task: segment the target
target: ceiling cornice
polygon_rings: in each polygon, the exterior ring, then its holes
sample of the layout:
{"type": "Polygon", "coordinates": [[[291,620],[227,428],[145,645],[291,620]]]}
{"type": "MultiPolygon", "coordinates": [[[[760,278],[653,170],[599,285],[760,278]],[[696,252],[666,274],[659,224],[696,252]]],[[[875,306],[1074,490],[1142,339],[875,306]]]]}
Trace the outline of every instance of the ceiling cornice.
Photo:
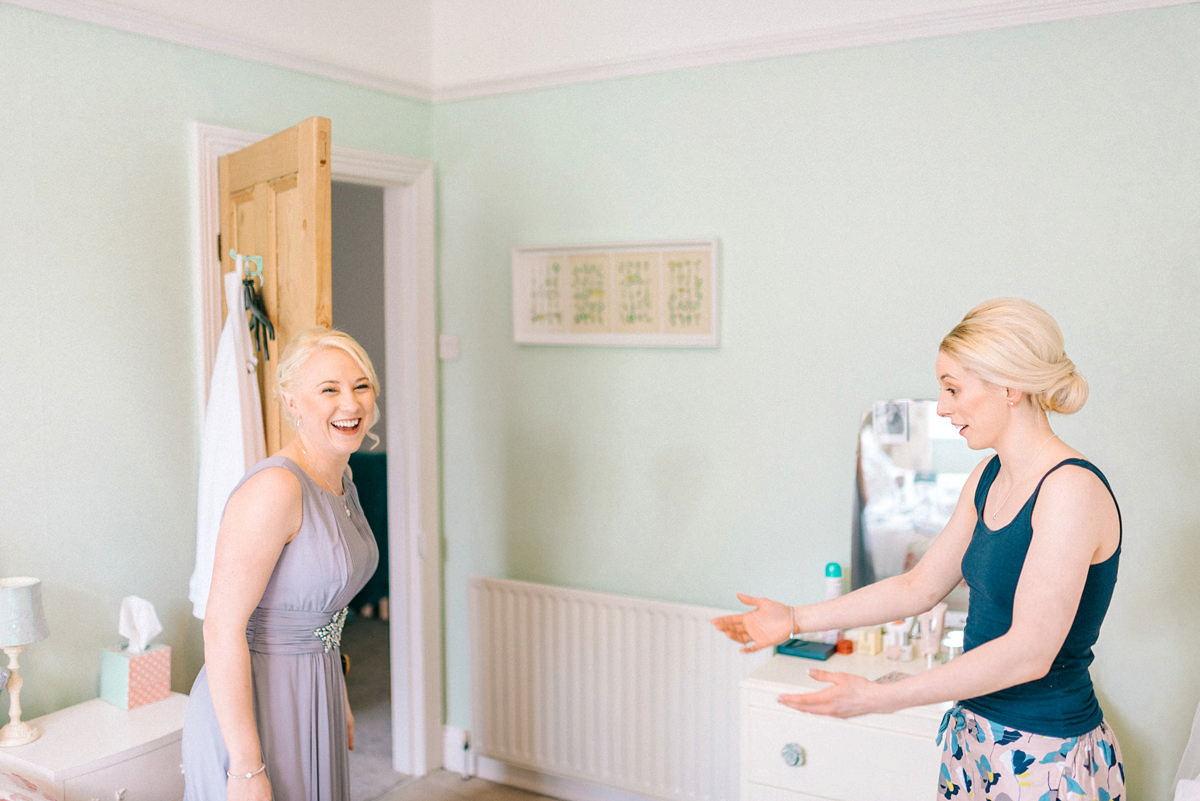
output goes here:
{"type": "Polygon", "coordinates": [[[97,0],[4,0],[11,4],[42,12],[253,61],[381,91],[426,102],[432,101],[433,93],[430,87],[402,81],[384,75],[357,70],[317,59],[268,47],[251,39],[213,31],[199,26],[97,0]]]}
{"type": "Polygon", "coordinates": [[[555,71],[547,71],[494,80],[435,87],[432,94],[434,102],[441,102],[592,81],[612,79],[716,64],[738,62],[1013,27],[1024,25],[1188,4],[1196,0],[1018,0],[965,9],[895,17],[865,22],[807,30],[707,47],[688,49],[555,71]]]}
{"type": "Polygon", "coordinates": [[[612,79],[723,63],[738,62],[997,29],[1131,11],[1190,4],[1193,0],[1014,0],[958,10],[886,18],[865,22],[801,31],[707,47],[690,48],[625,59],[458,84],[423,86],[264,46],[260,43],[98,0],[6,0],[14,5],[331,79],[421,101],[437,103],[586,82],[612,79]]]}

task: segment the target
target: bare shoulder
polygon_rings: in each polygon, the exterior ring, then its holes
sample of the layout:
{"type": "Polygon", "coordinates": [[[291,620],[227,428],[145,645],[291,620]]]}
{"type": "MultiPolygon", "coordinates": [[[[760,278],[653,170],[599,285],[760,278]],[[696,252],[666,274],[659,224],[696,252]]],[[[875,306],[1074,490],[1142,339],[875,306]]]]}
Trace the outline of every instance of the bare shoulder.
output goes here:
{"type": "Polygon", "coordinates": [[[1110,505],[1113,501],[1112,494],[1098,473],[1080,464],[1065,464],[1052,471],[1043,482],[1042,494],[1053,497],[1074,498],[1082,501],[1093,502],[1105,498],[1110,505]]]}
{"type": "Polygon", "coordinates": [[[284,492],[294,492],[298,497],[301,492],[301,485],[298,477],[290,470],[282,466],[271,466],[259,470],[244,481],[242,485],[242,489],[254,487],[253,491],[284,492]]]}
{"type": "Polygon", "coordinates": [[[299,478],[285,467],[268,467],[258,471],[244,481],[231,498],[241,498],[249,500],[256,504],[269,504],[301,499],[302,490],[299,478]]]}
{"type": "Polygon", "coordinates": [[[227,505],[223,525],[227,522],[237,528],[251,528],[262,534],[272,534],[290,540],[299,529],[302,515],[302,489],[299,479],[290,471],[282,467],[268,467],[247,478],[231,496],[227,505]]]}
{"type": "Polygon", "coordinates": [[[1047,476],[1040,491],[1034,513],[1035,533],[1039,531],[1058,532],[1081,544],[1091,545],[1093,562],[1100,561],[1113,553],[1119,544],[1121,533],[1120,518],[1115,498],[1098,474],[1083,466],[1070,464],[1058,468],[1047,476]]]}

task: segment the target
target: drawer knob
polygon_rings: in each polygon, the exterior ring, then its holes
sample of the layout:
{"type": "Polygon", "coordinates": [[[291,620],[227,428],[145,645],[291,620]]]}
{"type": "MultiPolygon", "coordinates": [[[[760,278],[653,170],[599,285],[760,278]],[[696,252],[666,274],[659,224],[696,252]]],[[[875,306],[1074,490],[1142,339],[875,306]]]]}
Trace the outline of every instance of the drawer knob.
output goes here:
{"type": "Polygon", "coordinates": [[[803,766],[806,760],[806,756],[803,748],[794,743],[788,743],[781,749],[781,755],[785,763],[789,766],[794,767],[803,766]]]}

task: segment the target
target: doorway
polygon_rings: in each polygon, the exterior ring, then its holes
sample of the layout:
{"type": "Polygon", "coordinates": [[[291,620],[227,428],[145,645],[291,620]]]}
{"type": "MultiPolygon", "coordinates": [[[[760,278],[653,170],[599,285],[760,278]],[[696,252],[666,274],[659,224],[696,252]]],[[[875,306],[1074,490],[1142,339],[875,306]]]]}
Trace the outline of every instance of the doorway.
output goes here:
{"type": "MultiPolygon", "coordinates": [[[[347,685],[355,721],[355,748],[350,755],[352,801],[368,801],[379,797],[403,782],[407,776],[392,768],[392,739],[389,630],[390,602],[387,483],[388,444],[386,426],[376,424],[371,431],[379,440],[366,442],[350,463],[361,504],[375,536],[380,556],[379,567],[351,604],[351,612],[343,633],[343,653],[350,659],[347,685]]],[[[384,193],[381,187],[334,181],[331,188],[332,314],[335,327],[352,334],[376,363],[380,386],[387,388],[384,286],[384,193]]]]}
{"type": "MultiPolygon", "coordinates": [[[[434,189],[432,164],[418,159],[333,146],[330,151],[334,181],[380,188],[383,207],[383,333],[389,344],[379,366],[387,375],[382,406],[392,470],[387,483],[389,582],[392,589],[388,627],[393,771],[419,777],[441,766],[443,734],[440,634],[439,511],[436,379],[436,315],[434,245],[434,189]]],[[[217,158],[266,138],[266,134],[195,123],[194,195],[198,202],[196,271],[200,297],[200,352],[197,368],[200,387],[207,387],[222,321],[218,260],[217,158]]],[[[204,405],[203,390],[196,403],[202,417],[204,405]]]]}

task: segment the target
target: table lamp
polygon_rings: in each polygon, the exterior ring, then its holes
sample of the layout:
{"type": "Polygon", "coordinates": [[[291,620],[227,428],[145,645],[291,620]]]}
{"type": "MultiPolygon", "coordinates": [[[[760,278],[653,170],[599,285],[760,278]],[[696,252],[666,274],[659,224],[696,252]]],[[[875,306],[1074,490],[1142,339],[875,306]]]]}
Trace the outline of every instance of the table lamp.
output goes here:
{"type": "Polygon", "coordinates": [[[25,577],[0,578],[0,645],[9,659],[8,669],[10,673],[6,686],[10,698],[9,723],[0,728],[0,747],[19,746],[36,740],[42,734],[35,727],[21,721],[20,691],[23,681],[19,674],[19,656],[26,645],[45,639],[49,634],[43,610],[41,594],[41,582],[37,579],[25,577]]]}

